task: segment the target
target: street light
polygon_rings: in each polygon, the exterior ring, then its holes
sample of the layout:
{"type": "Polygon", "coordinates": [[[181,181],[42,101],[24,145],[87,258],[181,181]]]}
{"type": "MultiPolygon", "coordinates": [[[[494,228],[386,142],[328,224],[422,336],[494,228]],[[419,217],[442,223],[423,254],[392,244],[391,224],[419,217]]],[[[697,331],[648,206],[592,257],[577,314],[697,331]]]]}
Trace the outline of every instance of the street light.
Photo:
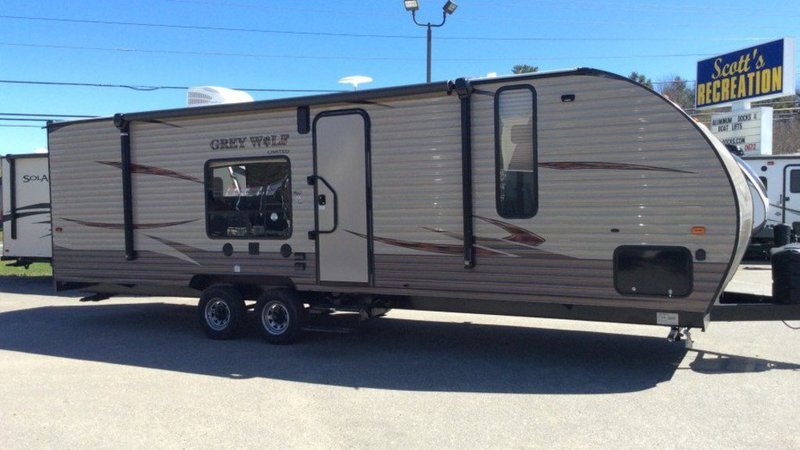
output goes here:
{"type": "Polygon", "coordinates": [[[427,55],[426,78],[426,82],[431,83],[431,51],[432,29],[434,27],[442,27],[445,23],[448,15],[453,14],[457,8],[457,4],[454,2],[449,0],[443,5],[442,19],[439,24],[431,24],[429,21],[427,24],[419,23],[416,18],[416,12],[419,8],[419,4],[418,0],[404,0],[404,6],[406,10],[411,12],[413,21],[416,25],[426,27],[427,29],[427,55]]]}
{"type": "Polygon", "coordinates": [[[418,10],[419,6],[418,1],[416,0],[404,0],[404,5],[406,10],[409,11],[414,11],[418,10]]]}

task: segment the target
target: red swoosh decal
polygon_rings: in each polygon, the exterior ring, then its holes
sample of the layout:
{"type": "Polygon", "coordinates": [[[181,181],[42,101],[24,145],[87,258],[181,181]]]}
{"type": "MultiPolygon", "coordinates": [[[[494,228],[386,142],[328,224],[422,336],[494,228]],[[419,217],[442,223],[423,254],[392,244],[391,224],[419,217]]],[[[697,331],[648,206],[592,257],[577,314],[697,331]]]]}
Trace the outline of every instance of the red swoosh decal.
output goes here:
{"type": "Polygon", "coordinates": [[[521,244],[533,246],[538,246],[545,242],[545,239],[538,235],[530,231],[515,225],[494,219],[478,216],[474,216],[474,217],[499,227],[510,234],[510,235],[501,239],[505,241],[509,241],[521,244]]]}
{"type": "MultiPolygon", "coordinates": [[[[92,222],[66,218],[61,218],[64,220],[85,226],[97,228],[102,228],[116,230],[124,228],[124,224],[118,223],[112,223],[92,222]]],[[[147,224],[134,224],[133,229],[150,229],[161,228],[179,225],[196,221],[200,219],[191,219],[193,220],[147,224]]]]}
{"type": "MultiPolygon", "coordinates": [[[[131,173],[138,173],[169,177],[191,181],[196,183],[203,184],[203,182],[198,178],[182,174],[178,172],[167,169],[138,164],[131,164],[131,173]]],[[[120,162],[108,161],[97,161],[98,163],[114,167],[121,169],[122,165],[120,162]]]]}
{"type": "MultiPolygon", "coordinates": [[[[435,253],[458,255],[463,255],[464,251],[463,245],[416,242],[373,236],[373,240],[383,243],[394,246],[410,249],[435,253]]],[[[505,253],[481,247],[475,247],[476,255],[485,256],[505,253]]],[[[366,235],[347,230],[349,233],[367,239],[366,235]]]]}
{"type": "Polygon", "coordinates": [[[539,162],[538,166],[551,169],[560,170],[634,170],[657,171],[681,173],[691,174],[694,172],[644,165],[619,163],[601,162],[539,162]]]}

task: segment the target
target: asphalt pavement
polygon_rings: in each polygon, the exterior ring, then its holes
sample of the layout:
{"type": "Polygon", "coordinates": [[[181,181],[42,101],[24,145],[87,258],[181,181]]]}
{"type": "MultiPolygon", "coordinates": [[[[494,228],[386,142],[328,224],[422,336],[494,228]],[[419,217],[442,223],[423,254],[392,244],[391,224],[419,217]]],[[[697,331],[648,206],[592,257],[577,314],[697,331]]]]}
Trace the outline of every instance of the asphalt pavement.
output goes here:
{"type": "MultiPolygon", "coordinates": [[[[254,447],[320,448],[507,448],[511,447],[740,448],[800,448],[800,436],[794,427],[800,412],[800,333],[780,322],[712,323],[706,332],[694,331],[695,346],[690,350],[666,340],[668,328],[600,323],[391,310],[387,317],[359,324],[350,315],[334,318],[348,332],[308,333],[303,341],[291,346],[269,346],[251,328],[241,340],[213,341],[205,338],[196,317],[195,300],[170,298],[115,298],[97,303],[80,303],[78,295],[53,295],[49,279],[0,278],[0,444],[4,448],[215,448],[254,447]]],[[[756,265],[740,267],[731,289],[769,293],[769,269],[756,265]]]]}

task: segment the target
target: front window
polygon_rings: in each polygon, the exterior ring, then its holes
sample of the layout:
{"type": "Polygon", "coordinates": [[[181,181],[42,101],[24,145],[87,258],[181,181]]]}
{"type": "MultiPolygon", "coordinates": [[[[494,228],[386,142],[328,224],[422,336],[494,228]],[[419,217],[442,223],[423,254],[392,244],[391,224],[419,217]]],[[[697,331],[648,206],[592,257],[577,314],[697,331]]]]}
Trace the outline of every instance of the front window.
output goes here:
{"type": "Polygon", "coordinates": [[[290,164],[288,158],[282,157],[220,161],[212,161],[206,164],[205,178],[206,200],[206,218],[207,234],[212,238],[239,239],[284,239],[291,236],[291,205],[290,164]]]}

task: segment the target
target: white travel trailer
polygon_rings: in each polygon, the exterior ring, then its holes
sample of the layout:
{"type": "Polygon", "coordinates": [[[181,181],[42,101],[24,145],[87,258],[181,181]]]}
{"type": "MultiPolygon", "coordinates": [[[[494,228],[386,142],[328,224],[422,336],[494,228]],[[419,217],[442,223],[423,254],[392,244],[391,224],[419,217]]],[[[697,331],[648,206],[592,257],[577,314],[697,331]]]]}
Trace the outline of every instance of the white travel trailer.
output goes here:
{"type": "Polygon", "coordinates": [[[752,200],[742,171],[722,144],[667,99],[630,80],[598,70],[580,69],[497,78],[444,82],[308,97],[116,115],[112,117],[48,125],[53,208],[54,276],[58,289],[81,288],[98,296],[122,293],[199,296],[199,318],[211,338],[231,338],[242,327],[248,302],[254,300],[260,330],[271,343],[293,341],[310,311],[349,308],[371,315],[398,308],[547,317],[703,328],[745,252],[753,224],[752,200]]]}
{"type": "Polygon", "coordinates": [[[758,177],[766,188],[769,205],[767,213],[767,225],[762,232],[755,236],[755,240],[771,242],[773,237],[772,228],[778,224],[785,224],[792,228],[796,233],[800,233],[800,153],[791,155],[753,156],[742,158],[758,177]]]}
{"type": "Polygon", "coordinates": [[[3,242],[2,261],[12,261],[11,265],[28,267],[33,262],[49,261],[52,255],[50,217],[50,191],[48,165],[48,158],[46,154],[33,154],[15,155],[9,154],[2,158],[2,200],[3,242]]]}

